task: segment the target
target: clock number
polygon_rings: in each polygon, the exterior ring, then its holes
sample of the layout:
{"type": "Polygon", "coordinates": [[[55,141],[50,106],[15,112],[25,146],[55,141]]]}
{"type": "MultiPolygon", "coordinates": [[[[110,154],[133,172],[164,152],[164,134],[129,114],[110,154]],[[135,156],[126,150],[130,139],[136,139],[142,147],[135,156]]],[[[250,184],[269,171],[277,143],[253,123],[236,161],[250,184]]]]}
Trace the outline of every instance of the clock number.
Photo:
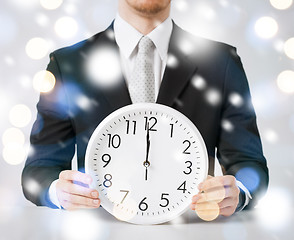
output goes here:
{"type": "Polygon", "coordinates": [[[112,177],[112,175],[110,174],[106,174],[104,177],[105,181],[103,183],[104,187],[108,188],[112,186],[112,181],[111,183],[112,177]]]}
{"type": "Polygon", "coordinates": [[[188,167],[189,171],[188,172],[184,171],[183,172],[184,174],[189,175],[192,171],[192,167],[191,169],[192,165],[192,162],[190,161],[185,161],[185,163],[188,163],[187,169],[188,167]]]}
{"type": "Polygon", "coordinates": [[[123,203],[129,192],[128,190],[121,190],[119,191],[125,193],[125,194],[121,202],[121,205],[123,203]]]}
{"type": "Polygon", "coordinates": [[[185,193],[187,189],[186,188],[186,181],[185,181],[176,189],[182,191],[184,192],[182,193],[185,193]]]}
{"type": "Polygon", "coordinates": [[[145,119],[145,130],[147,130],[147,126],[149,125],[149,131],[157,131],[157,129],[153,129],[157,123],[157,118],[153,117],[150,117],[148,121],[148,117],[144,117],[145,119]],[[152,125],[151,123],[152,120],[152,125]]]}
{"type": "Polygon", "coordinates": [[[171,128],[170,136],[172,139],[173,136],[174,124],[170,124],[171,128]]]}
{"type": "Polygon", "coordinates": [[[164,196],[168,196],[170,194],[166,193],[162,193],[161,197],[162,198],[160,199],[165,201],[165,204],[158,204],[162,207],[167,207],[169,204],[169,199],[164,196]]]}
{"type": "Polygon", "coordinates": [[[147,203],[143,202],[148,198],[146,197],[144,198],[143,199],[139,204],[139,208],[141,211],[145,211],[149,208],[148,207],[147,203]]]}
{"type": "Polygon", "coordinates": [[[113,148],[117,148],[119,147],[121,143],[121,139],[119,135],[116,134],[112,136],[111,134],[108,134],[109,139],[108,144],[109,149],[112,145],[113,148]]]}
{"type": "MultiPolygon", "coordinates": [[[[130,121],[128,120],[126,120],[127,124],[127,129],[126,134],[129,134],[130,126],[130,121]]],[[[135,135],[136,131],[136,121],[132,121],[133,123],[133,135],[135,135]]]]}
{"type": "Polygon", "coordinates": [[[106,164],[102,167],[104,168],[109,164],[111,160],[111,156],[109,154],[106,154],[102,155],[102,161],[106,164]]]}
{"type": "Polygon", "coordinates": [[[182,152],[185,154],[189,154],[191,153],[186,151],[190,148],[191,144],[192,143],[188,140],[186,140],[182,143],[184,144],[188,143],[188,145],[184,151],[182,152]]]}

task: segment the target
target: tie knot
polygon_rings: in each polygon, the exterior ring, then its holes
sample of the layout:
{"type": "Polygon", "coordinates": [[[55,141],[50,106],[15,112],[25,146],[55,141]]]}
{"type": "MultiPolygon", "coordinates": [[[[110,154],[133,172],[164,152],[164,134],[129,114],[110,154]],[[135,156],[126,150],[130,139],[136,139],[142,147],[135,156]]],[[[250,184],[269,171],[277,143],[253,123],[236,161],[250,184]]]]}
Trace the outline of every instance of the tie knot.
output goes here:
{"type": "Polygon", "coordinates": [[[148,53],[152,50],[153,50],[154,45],[151,39],[147,36],[143,36],[140,40],[139,42],[138,49],[138,53],[146,53],[144,54],[148,53]]]}

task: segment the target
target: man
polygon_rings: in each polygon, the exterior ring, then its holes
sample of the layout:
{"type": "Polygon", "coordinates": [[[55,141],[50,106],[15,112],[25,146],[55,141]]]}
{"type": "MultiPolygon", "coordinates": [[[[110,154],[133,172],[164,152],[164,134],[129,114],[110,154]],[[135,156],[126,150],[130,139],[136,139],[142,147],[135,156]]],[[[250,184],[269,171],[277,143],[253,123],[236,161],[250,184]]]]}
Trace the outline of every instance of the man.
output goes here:
{"type": "MultiPolygon", "coordinates": [[[[153,71],[154,79],[151,94],[155,96],[156,102],[170,106],[185,114],[197,127],[202,135],[206,144],[210,160],[214,160],[216,153],[223,168],[224,176],[210,177],[199,186],[200,193],[194,196],[191,205],[191,209],[204,202],[218,200],[220,215],[229,216],[240,209],[253,207],[268,187],[268,171],[263,154],[254,111],[251,102],[247,80],[239,58],[234,48],[227,45],[195,37],[180,29],[170,18],[170,0],[119,0],[119,11],[114,23],[106,30],[87,40],[70,47],[58,50],[51,54],[50,62],[47,69],[55,75],[56,85],[52,92],[41,95],[38,105],[38,116],[33,128],[31,136],[32,154],[28,157],[22,176],[22,186],[26,198],[38,205],[46,205],[54,208],[61,207],[67,209],[90,208],[98,208],[100,204],[98,191],[86,187],[92,180],[87,174],[83,173],[85,152],[89,138],[96,127],[105,117],[118,108],[138,101],[136,94],[136,84],[132,75],[135,70],[139,44],[145,35],[152,47],[153,71]],[[117,72],[117,68],[114,60],[111,69],[105,69],[106,58],[101,61],[96,61],[94,76],[88,68],[94,51],[99,59],[105,49],[109,49],[118,56],[121,66],[120,77],[114,77],[115,81],[104,78],[103,71],[117,72]],[[220,187],[225,189],[224,197],[215,200],[213,194],[204,196],[202,191],[209,193],[220,187]],[[71,162],[76,146],[79,171],[71,171],[71,162]],[[80,102],[86,96],[87,101],[80,102]]],[[[214,165],[210,164],[210,172],[214,165]]]]}

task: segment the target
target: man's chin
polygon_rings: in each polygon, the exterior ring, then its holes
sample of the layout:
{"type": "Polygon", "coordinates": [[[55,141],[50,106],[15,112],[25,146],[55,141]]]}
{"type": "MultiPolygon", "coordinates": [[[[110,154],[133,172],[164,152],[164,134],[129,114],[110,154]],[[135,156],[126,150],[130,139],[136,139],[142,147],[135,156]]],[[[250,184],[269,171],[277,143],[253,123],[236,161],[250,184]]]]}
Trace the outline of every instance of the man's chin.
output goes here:
{"type": "Polygon", "coordinates": [[[133,0],[127,0],[128,4],[136,10],[142,14],[151,15],[155,15],[163,11],[164,10],[169,6],[170,2],[171,1],[160,1],[152,0],[146,1],[148,0],[141,0],[137,1],[133,0]]]}

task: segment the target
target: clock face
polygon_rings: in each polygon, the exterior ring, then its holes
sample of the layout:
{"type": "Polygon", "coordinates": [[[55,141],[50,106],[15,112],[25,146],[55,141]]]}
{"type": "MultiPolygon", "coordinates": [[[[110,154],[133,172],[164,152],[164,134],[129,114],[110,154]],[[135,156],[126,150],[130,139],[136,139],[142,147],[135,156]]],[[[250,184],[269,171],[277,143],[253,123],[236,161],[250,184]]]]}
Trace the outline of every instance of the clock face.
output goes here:
{"type": "Polygon", "coordinates": [[[141,103],[126,106],[112,113],[101,122],[94,132],[87,147],[85,164],[86,172],[92,176],[93,181],[90,187],[98,190],[102,207],[117,218],[124,221],[137,224],[157,224],[172,220],[187,210],[194,195],[198,193],[198,184],[207,178],[208,162],[207,151],[203,140],[198,130],[190,120],[178,111],[164,105],[149,103],[141,103]]]}

